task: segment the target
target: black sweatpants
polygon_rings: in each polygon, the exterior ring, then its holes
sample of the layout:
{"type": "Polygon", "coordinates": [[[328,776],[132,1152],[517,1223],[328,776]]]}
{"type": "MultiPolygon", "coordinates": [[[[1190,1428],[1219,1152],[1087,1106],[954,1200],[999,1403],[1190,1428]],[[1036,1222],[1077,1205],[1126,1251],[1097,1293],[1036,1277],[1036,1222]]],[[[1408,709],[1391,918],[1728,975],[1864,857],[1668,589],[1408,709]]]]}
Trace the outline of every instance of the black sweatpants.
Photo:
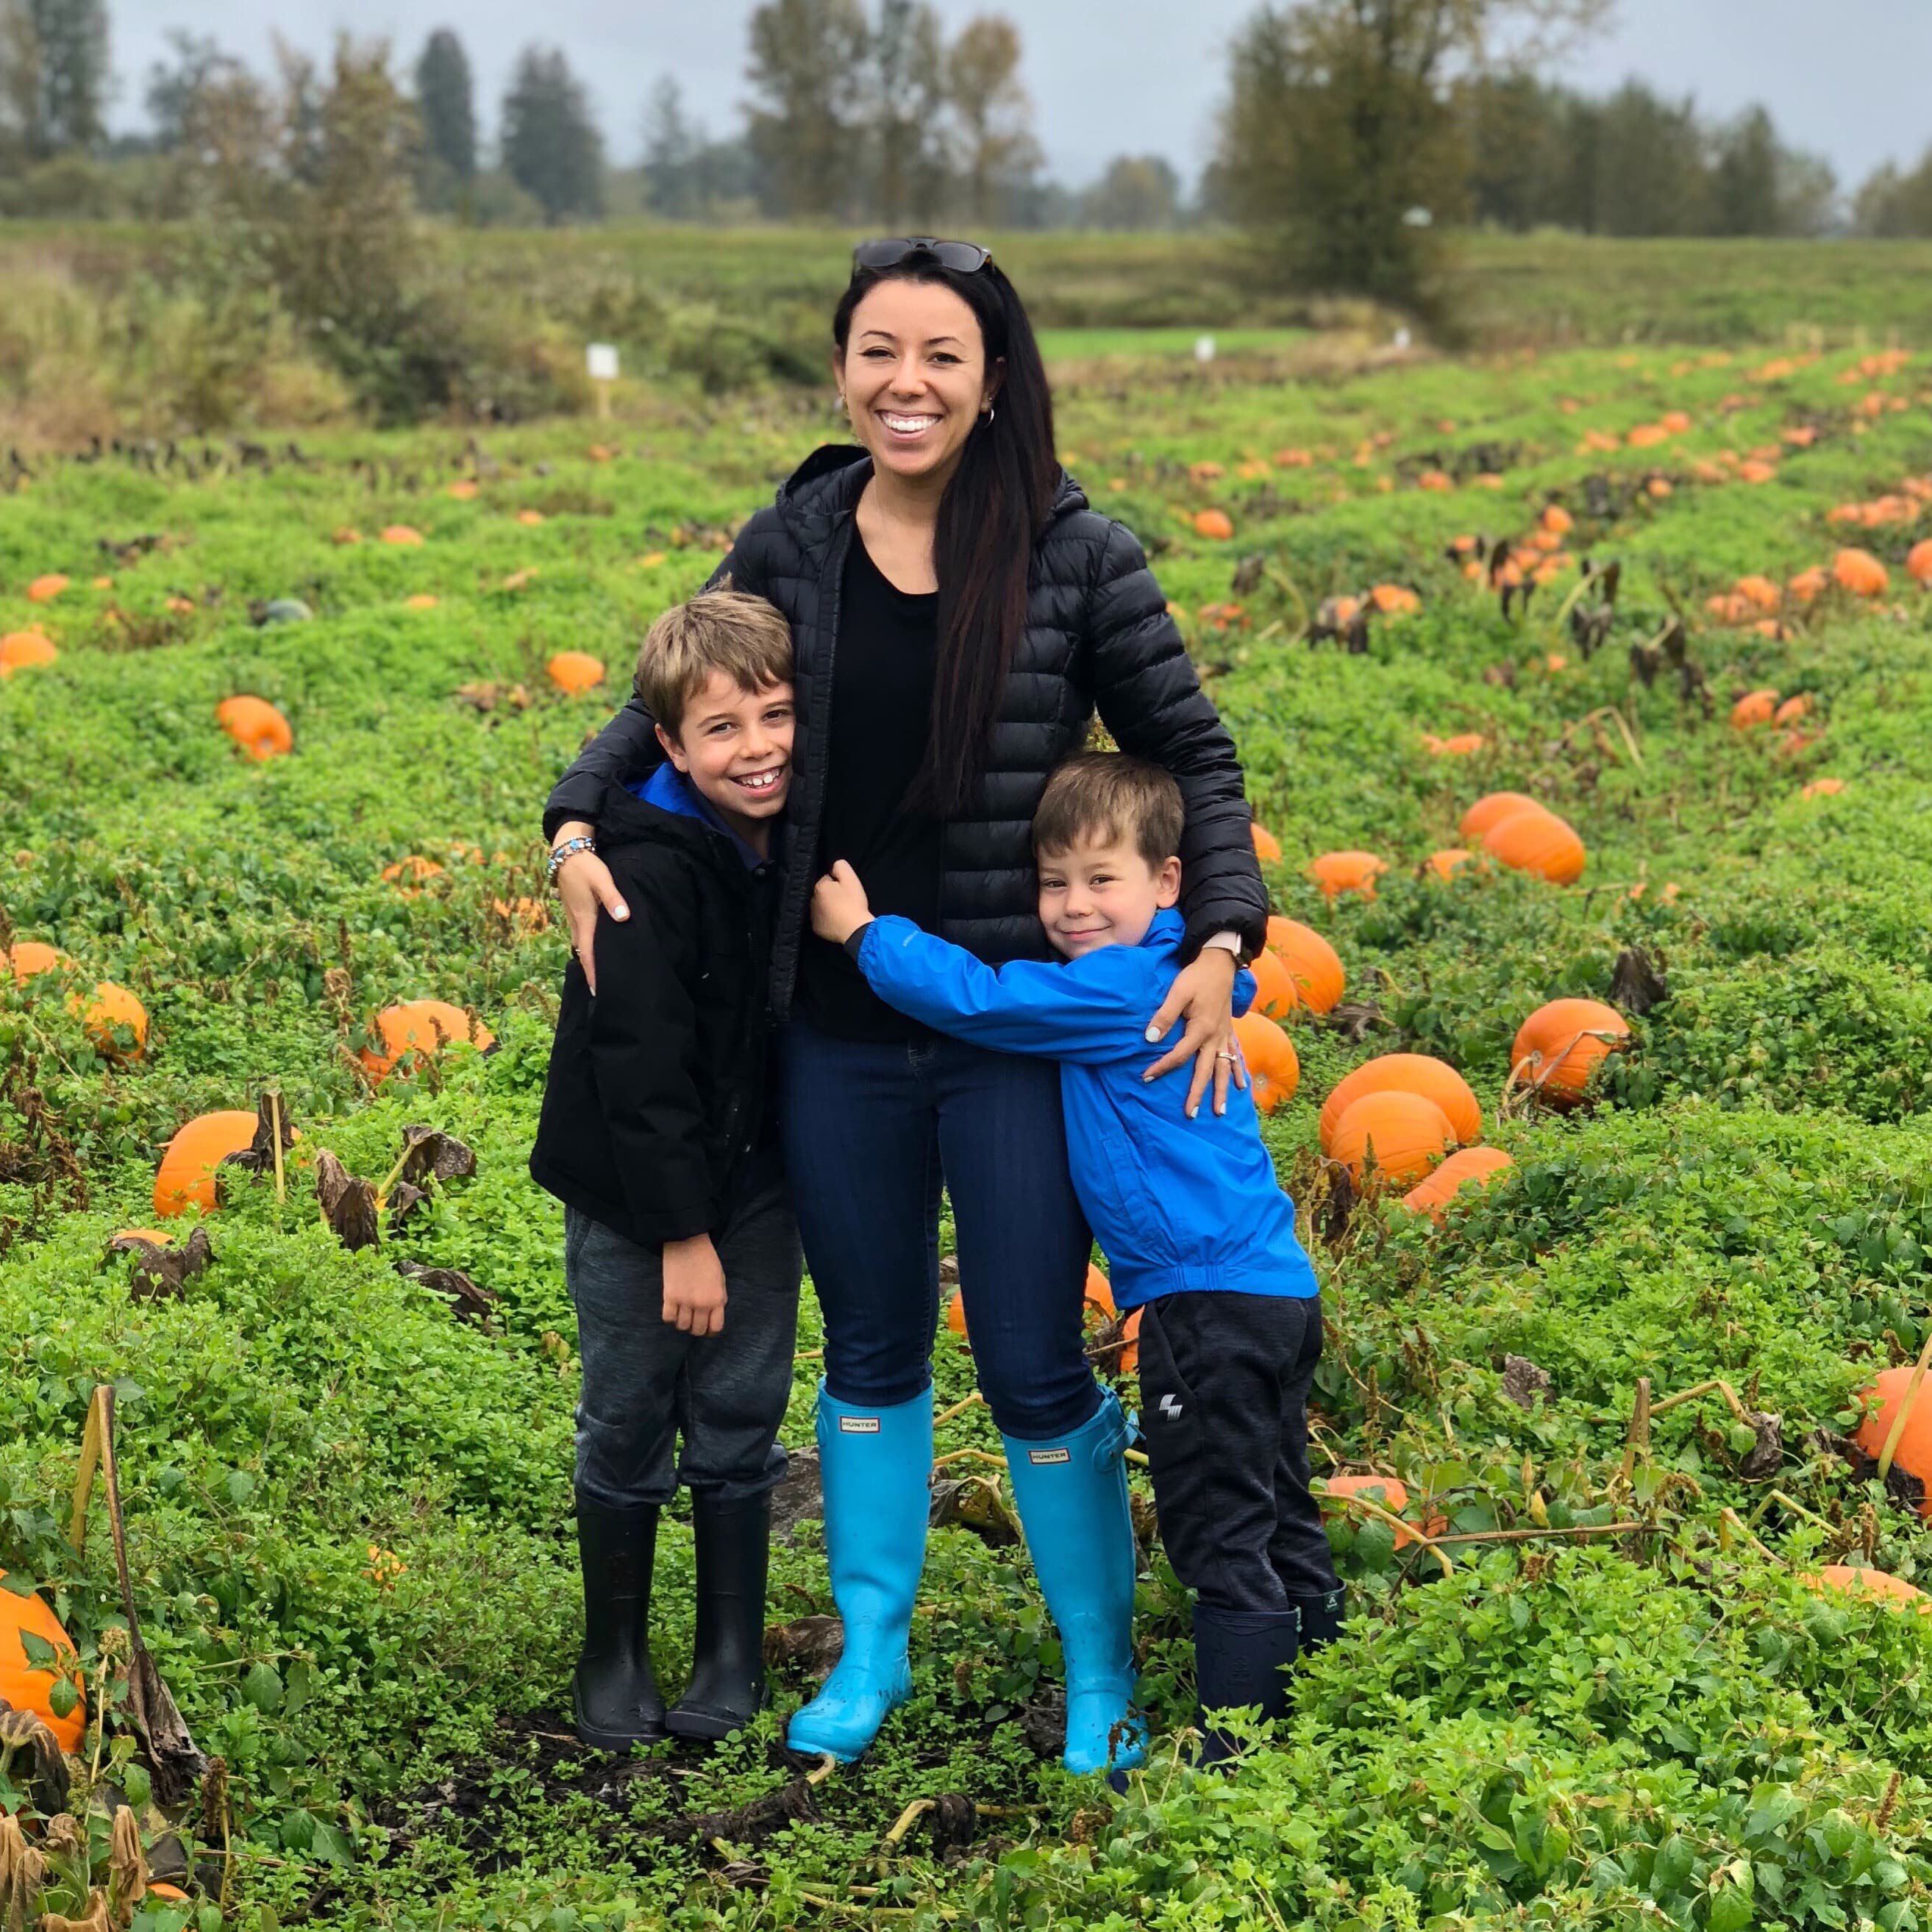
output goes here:
{"type": "Polygon", "coordinates": [[[1167,1294],[1144,1305],[1138,1336],[1141,1426],[1145,1439],[1162,1540],[1177,1574],[1208,1609],[1231,1612],[1285,1611],[1295,1599],[1324,1595],[1339,1588],[1318,1507],[1310,1492],[1306,1405],[1323,1340],[1319,1299],[1202,1290],[1167,1294]]]}

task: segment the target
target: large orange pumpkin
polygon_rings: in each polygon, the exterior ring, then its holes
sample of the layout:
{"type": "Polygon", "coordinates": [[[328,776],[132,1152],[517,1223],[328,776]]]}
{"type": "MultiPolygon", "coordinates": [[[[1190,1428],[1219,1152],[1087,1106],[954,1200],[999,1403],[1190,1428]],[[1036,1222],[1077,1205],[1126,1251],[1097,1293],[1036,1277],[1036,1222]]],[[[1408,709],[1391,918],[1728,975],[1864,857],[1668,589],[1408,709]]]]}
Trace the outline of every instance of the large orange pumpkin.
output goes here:
{"type": "Polygon", "coordinates": [[[58,1679],[53,1672],[29,1666],[21,1635],[27,1632],[70,1656],[76,1654],[74,1645],[51,1608],[37,1593],[22,1596],[0,1587],[0,1699],[15,1709],[31,1712],[48,1725],[64,1754],[79,1751],[85,1732],[84,1704],[78,1702],[65,1718],[55,1715],[48,1699],[58,1679]]]}
{"type": "Polygon", "coordinates": [[[1388,1090],[1366,1093],[1352,1102],[1340,1117],[1328,1152],[1360,1181],[1371,1154],[1378,1172],[1389,1182],[1411,1183],[1420,1180],[1455,1141],[1455,1132],[1445,1112],[1434,1100],[1411,1091],[1388,1090]]]}
{"type": "Polygon", "coordinates": [[[1450,1154],[1432,1172],[1402,1198],[1402,1205],[1414,1212],[1425,1212],[1439,1222],[1447,1203],[1463,1187],[1472,1185],[1486,1186],[1496,1174],[1514,1166],[1512,1158],[1501,1150],[1488,1147],[1465,1147],[1450,1154]]]}
{"type": "Polygon", "coordinates": [[[274,705],[255,695],[238,695],[224,700],[216,709],[217,721],[250,758],[260,762],[291,752],[293,735],[287,719],[274,705]]]}
{"type": "Polygon", "coordinates": [[[565,692],[574,694],[582,693],[604,682],[605,668],[602,660],[587,652],[571,650],[558,652],[549,658],[545,669],[552,682],[565,692]]]}
{"type": "Polygon", "coordinates": [[[1276,1022],[1260,1013],[1252,1012],[1234,1020],[1234,1028],[1249,1076],[1250,1088],[1258,1111],[1269,1114],[1294,1096],[1299,1086],[1299,1059],[1292,1040],[1276,1022]]]}
{"type": "Polygon", "coordinates": [[[375,1022],[382,1043],[380,1048],[364,1048],[358,1054],[364,1066],[377,1081],[385,1078],[404,1055],[414,1052],[433,1054],[446,1045],[468,1044],[482,1050],[494,1044],[494,1035],[479,1022],[473,1022],[464,1010],[440,1000],[423,999],[395,1004],[382,1010],[375,1022]]]}
{"type": "Polygon", "coordinates": [[[1780,694],[1774,688],[1759,688],[1747,693],[1735,702],[1730,716],[1732,728],[1742,731],[1772,722],[1779,704],[1780,694]]]}
{"type": "Polygon", "coordinates": [[[36,628],[0,635],[0,678],[10,675],[16,670],[49,664],[56,661],[58,653],[52,640],[36,628]]]}
{"type": "Polygon", "coordinates": [[[98,1052],[108,1059],[125,1060],[139,1058],[145,1049],[148,1020],[143,1004],[130,989],[114,982],[103,982],[96,984],[92,996],[84,1001],[77,992],[70,996],[69,1010],[79,1012],[98,1052]],[[134,1042],[131,1052],[119,1042],[116,1030],[124,1028],[130,1031],[134,1042]]]}
{"type": "Polygon", "coordinates": [[[1839,550],[1832,563],[1832,578],[1840,586],[1859,596],[1873,597],[1882,595],[1889,586],[1889,573],[1882,562],[1866,550],[1854,548],[1839,550]]]}
{"type": "Polygon", "coordinates": [[[1544,809],[1536,800],[1520,792],[1502,791],[1486,794],[1477,800],[1465,812],[1458,828],[1462,838],[1478,843],[1493,824],[1525,808],[1544,809]]]}
{"type": "Polygon", "coordinates": [[[1257,822],[1250,822],[1251,842],[1258,860],[1265,863],[1279,863],[1282,856],[1282,850],[1277,838],[1257,822]]]}
{"type": "Polygon", "coordinates": [[[1932,538],[1927,538],[1913,545],[1906,558],[1906,568],[1909,574],[1922,586],[1932,588],[1932,538]]]}
{"type": "MultiPolygon", "coordinates": [[[[1932,1520],[1932,1380],[1926,1382],[1915,1399],[1894,1454],[1894,1466],[1918,1478],[1926,1486],[1926,1494],[1918,1505],[1920,1515],[1932,1520]]],[[[1855,1434],[1858,1446],[1874,1460],[1880,1456],[1913,1371],[1910,1364],[1882,1370],[1863,1394],[1870,1408],[1855,1434]]]]}
{"type": "Polygon", "coordinates": [[[1910,1605],[1923,1612],[1932,1612],[1932,1602],[1923,1591],[1893,1574],[1866,1567],[1830,1564],[1801,1576],[1800,1580],[1814,1590],[1834,1588],[1853,1594],[1864,1594],[1910,1605]]]}
{"type": "Polygon", "coordinates": [[[1338,955],[1323,935],[1301,922],[1277,915],[1269,917],[1267,929],[1267,946],[1286,965],[1301,1002],[1316,1013],[1327,1013],[1339,1002],[1346,988],[1346,974],[1338,955]]]}
{"type": "Polygon", "coordinates": [[[71,967],[72,962],[56,948],[42,941],[19,941],[8,953],[0,953],[8,962],[16,983],[22,985],[37,974],[58,968],[71,967]]]}
{"type": "Polygon", "coordinates": [[[178,1130],[166,1146],[154,1183],[153,1200],[155,1214],[164,1218],[184,1212],[190,1204],[198,1204],[205,1212],[212,1212],[217,1206],[215,1168],[225,1157],[251,1145],[259,1120],[254,1112],[232,1109],[214,1112],[190,1120],[178,1130]]]}
{"type": "Polygon", "coordinates": [[[1480,1139],[1483,1127],[1481,1110],[1473,1092],[1460,1072],[1438,1058],[1413,1053],[1393,1053],[1375,1058],[1359,1065],[1336,1084],[1324,1103],[1318,1124],[1318,1137],[1324,1153],[1333,1154],[1335,1136],[1343,1115],[1355,1101],[1370,1094],[1404,1091],[1420,1095],[1441,1108],[1456,1142],[1472,1142],[1480,1139]]]}
{"type": "Polygon", "coordinates": [[[1301,1003],[1294,982],[1286,964],[1273,952],[1264,950],[1250,962],[1247,969],[1256,980],[1256,990],[1251,1010],[1276,1018],[1284,1018],[1301,1003]]]}
{"type": "Polygon", "coordinates": [[[1550,1001],[1532,1012],[1520,1028],[1511,1050],[1514,1077],[1555,1106],[1570,1106],[1583,1096],[1593,1066],[1628,1039],[1629,1024],[1614,1008],[1599,1001],[1572,997],[1550,1001]]]}
{"type": "Polygon", "coordinates": [[[1517,812],[1496,822],[1483,836],[1484,848],[1504,866],[1538,875],[1553,884],[1569,884],[1582,876],[1588,854],[1580,835],[1567,821],[1540,807],[1517,812]]]}
{"type": "Polygon", "coordinates": [[[1375,878],[1388,869],[1388,862],[1371,853],[1354,849],[1323,854],[1311,862],[1308,870],[1330,900],[1345,892],[1354,892],[1370,900],[1376,897],[1375,878]]]}

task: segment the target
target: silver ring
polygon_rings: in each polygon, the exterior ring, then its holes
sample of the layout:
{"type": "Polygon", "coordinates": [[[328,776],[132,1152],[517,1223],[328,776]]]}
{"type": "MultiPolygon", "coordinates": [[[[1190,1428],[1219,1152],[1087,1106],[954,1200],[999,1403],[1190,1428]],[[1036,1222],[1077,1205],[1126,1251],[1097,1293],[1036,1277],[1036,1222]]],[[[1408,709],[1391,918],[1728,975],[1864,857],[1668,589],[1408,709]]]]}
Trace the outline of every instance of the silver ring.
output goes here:
{"type": "Polygon", "coordinates": [[[1232,1061],[1238,1057],[1234,1054],[1224,1051],[1217,1052],[1217,1058],[1232,1061]]]}

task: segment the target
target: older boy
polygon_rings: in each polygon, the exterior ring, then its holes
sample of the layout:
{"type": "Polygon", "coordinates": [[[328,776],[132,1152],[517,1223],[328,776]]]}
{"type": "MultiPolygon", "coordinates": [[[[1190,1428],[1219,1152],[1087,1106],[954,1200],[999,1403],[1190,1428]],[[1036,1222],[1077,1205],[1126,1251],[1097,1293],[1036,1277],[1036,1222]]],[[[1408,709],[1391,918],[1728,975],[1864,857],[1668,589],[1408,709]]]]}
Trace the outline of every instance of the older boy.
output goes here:
{"type": "Polygon", "coordinates": [[[598,815],[598,848],[634,912],[626,922],[600,916],[594,941],[595,995],[580,961],[568,966],[530,1172],[565,1204],[565,1274],[578,1313],[582,1370],[574,1480],[586,1631],[572,1685],[576,1730],[585,1743],[614,1751],[667,1734],[716,1739],[748,1722],[764,1698],[762,1646],[771,1491],[787,1466],[776,1438],[790,1390],[802,1256],[771,1125],[765,1016],[776,882],[771,836],[788,792],[794,726],[791,637],[782,616],[763,599],[723,590],[700,596],[658,619],[639,652],[634,688],[652,715],[668,759],[634,793],[611,785],[598,815]],[[694,1666],[684,1698],[668,1714],[652,1673],[648,1624],[658,1516],[680,1480],[692,1490],[698,1596],[694,1666]]]}
{"type": "MultiPolygon", "coordinates": [[[[813,920],[821,936],[845,945],[880,997],[930,1026],[998,1049],[1059,1058],[1072,1180],[1111,1268],[1116,1306],[1138,1309],[1142,1417],[1162,1540],[1178,1576],[1198,1593],[1193,1628],[1202,1712],[1258,1705],[1265,1718],[1286,1711],[1285,1666],[1338,1630],[1343,1600],[1308,1478],[1306,1403],[1322,1342],[1318,1287],[1244,1089],[1230,1092],[1226,1114],[1188,1119],[1179,1082],[1144,1080],[1145,1028],[1179,968],[1181,797],[1172,778],[1155,766],[1112,754],[1071,759],[1050,780],[1034,820],[1040,920],[1064,965],[1019,962],[996,970],[900,918],[872,919],[862,884],[842,864],[815,888],[813,920]]],[[[1233,1749],[1226,1732],[1205,1726],[1203,1761],[1218,1762],[1233,1749]]],[[[1237,982],[1238,1008],[1252,998],[1246,974],[1237,982]]]]}

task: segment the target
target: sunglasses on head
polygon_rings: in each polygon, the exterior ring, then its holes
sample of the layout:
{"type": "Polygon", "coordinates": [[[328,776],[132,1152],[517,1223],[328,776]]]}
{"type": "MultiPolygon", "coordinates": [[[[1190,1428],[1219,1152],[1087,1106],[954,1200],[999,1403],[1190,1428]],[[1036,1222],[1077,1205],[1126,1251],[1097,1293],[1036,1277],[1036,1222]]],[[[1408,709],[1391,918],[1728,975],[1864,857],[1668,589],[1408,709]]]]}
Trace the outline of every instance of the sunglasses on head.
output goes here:
{"type": "Polygon", "coordinates": [[[854,250],[854,272],[889,269],[920,256],[928,257],[946,269],[964,274],[976,272],[992,262],[992,250],[974,243],[929,237],[914,237],[872,240],[859,244],[854,250]]]}

